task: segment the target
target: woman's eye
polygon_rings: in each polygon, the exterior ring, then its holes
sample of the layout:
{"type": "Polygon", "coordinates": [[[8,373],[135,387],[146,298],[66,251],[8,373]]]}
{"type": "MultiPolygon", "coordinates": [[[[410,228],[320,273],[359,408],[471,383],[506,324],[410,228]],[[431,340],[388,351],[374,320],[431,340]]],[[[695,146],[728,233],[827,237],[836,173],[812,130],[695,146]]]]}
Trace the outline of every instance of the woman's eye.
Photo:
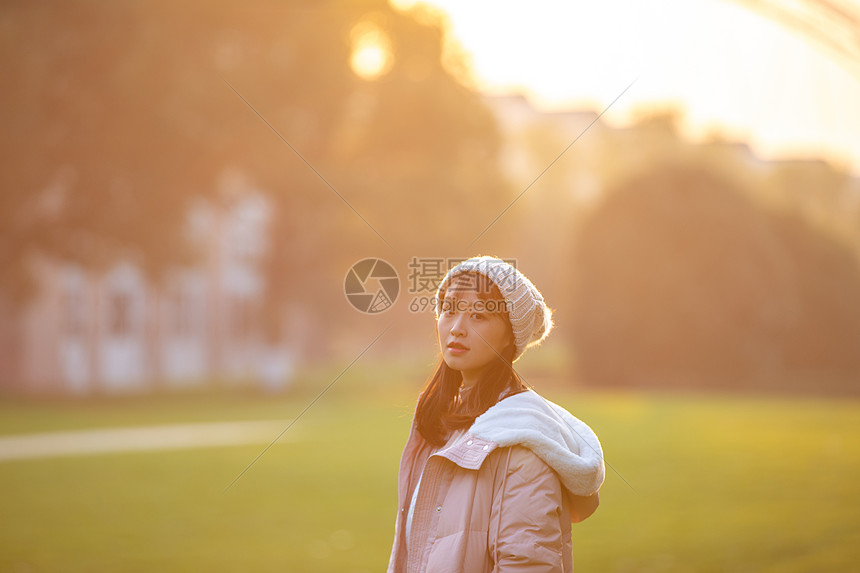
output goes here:
{"type": "Polygon", "coordinates": [[[472,313],[471,317],[476,320],[480,320],[484,318],[483,314],[479,313],[472,313]]]}

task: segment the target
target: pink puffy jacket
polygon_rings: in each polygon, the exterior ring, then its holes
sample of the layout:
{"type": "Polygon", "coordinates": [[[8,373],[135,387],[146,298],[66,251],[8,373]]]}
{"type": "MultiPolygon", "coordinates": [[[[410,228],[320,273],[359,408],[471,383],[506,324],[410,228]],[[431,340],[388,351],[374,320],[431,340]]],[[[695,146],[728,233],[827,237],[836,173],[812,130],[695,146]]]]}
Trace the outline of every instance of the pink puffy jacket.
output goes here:
{"type": "Polygon", "coordinates": [[[604,470],[599,442],[587,426],[556,405],[546,401],[533,392],[525,392],[505,399],[482,415],[460,440],[435,453],[413,425],[401,458],[398,490],[399,504],[394,541],[388,568],[389,573],[423,573],[452,572],[474,573],[499,571],[572,572],[571,522],[585,520],[596,508],[604,470]],[[420,476],[421,481],[411,526],[411,537],[406,540],[406,523],[410,500],[420,476]]]}

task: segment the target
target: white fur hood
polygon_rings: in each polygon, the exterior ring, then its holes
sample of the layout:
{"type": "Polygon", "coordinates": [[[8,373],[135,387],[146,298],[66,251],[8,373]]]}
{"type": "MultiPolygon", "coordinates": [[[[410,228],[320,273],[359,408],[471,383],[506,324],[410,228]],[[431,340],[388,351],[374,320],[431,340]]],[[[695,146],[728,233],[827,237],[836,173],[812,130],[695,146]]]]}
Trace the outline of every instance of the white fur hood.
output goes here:
{"type": "Polygon", "coordinates": [[[575,495],[590,495],[598,491],[605,477],[605,469],[602,450],[596,435],[588,426],[561,407],[529,390],[503,399],[476,419],[468,433],[480,439],[495,442],[501,447],[520,445],[529,449],[556,472],[567,489],[575,495]]]}

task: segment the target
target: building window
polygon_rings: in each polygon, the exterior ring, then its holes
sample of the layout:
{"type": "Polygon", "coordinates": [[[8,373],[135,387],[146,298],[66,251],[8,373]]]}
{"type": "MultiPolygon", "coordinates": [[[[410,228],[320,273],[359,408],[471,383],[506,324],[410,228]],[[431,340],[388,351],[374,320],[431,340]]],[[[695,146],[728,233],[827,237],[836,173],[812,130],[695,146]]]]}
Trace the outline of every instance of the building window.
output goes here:
{"type": "Polygon", "coordinates": [[[174,334],[178,336],[189,336],[194,333],[195,303],[194,299],[186,289],[179,287],[174,291],[171,302],[171,329],[174,334]]]}
{"type": "Polygon", "coordinates": [[[110,334],[117,336],[126,336],[132,334],[131,297],[126,293],[117,292],[112,295],[109,300],[109,321],[108,325],[110,334]]]}
{"type": "Polygon", "coordinates": [[[247,337],[251,334],[253,323],[253,309],[250,298],[237,296],[232,298],[230,317],[231,323],[230,328],[233,338],[238,339],[243,339],[247,337]]]}
{"type": "Polygon", "coordinates": [[[83,336],[85,329],[85,302],[83,294],[76,290],[69,290],[63,294],[61,303],[62,321],[62,331],[64,335],[72,337],[83,336]]]}

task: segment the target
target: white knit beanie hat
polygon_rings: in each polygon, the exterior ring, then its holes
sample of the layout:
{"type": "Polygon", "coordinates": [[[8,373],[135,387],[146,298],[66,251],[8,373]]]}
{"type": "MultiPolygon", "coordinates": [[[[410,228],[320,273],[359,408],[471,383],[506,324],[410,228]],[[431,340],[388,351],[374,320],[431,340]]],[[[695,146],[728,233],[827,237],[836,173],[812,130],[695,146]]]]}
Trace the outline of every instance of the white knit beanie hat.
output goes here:
{"type": "Polygon", "coordinates": [[[497,286],[506,303],[514,337],[516,349],[513,360],[518,359],[528,347],[537,345],[547,337],[553,325],[550,309],[546,305],[541,294],[531,282],[513,266],[495,257],[479,256],[462,262],[450,270],[440,284],[437,293],[436,317],[439,317],[442,302],[441,298],[447,289],[453,277],[466,272],[474,272],[485,276],[497,286]]]}

